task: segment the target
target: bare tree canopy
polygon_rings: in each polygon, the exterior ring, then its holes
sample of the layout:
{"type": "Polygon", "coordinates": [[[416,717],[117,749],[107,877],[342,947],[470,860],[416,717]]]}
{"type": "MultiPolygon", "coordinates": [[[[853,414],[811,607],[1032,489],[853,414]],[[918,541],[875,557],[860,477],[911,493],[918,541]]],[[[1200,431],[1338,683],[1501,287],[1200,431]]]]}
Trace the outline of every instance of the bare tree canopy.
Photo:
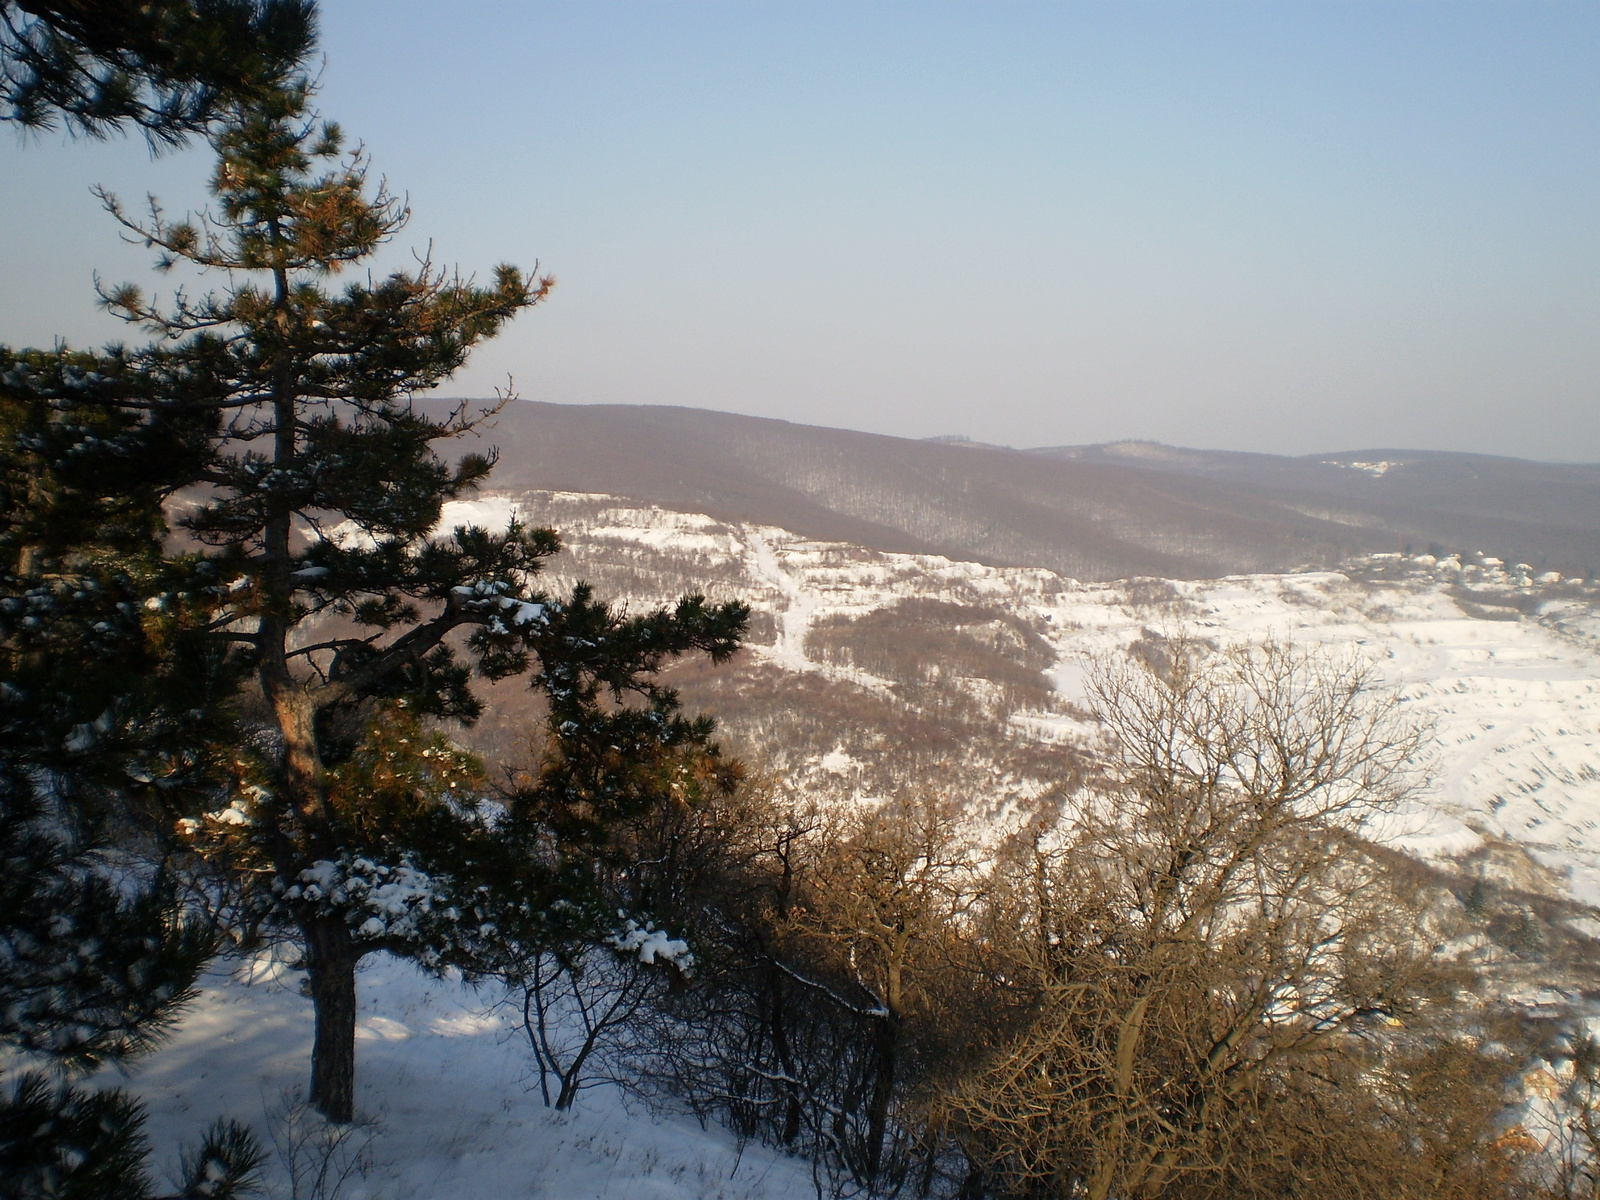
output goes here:
{"type": "MultiPolygon", "coordinates": [[[[1089,694],[1109,741],[1098,772],[1065,799],[1060,817],[1026,832],[984,923],[1009,980],[1029,997],[1027,1016],[947,1105],[948,1119],[970,1154],[1004,1190],[1090,1197],[1476,1195],[1482,1161],[1450,1147],[1483,1148],[1485,1128],[1458,1129],[1448,1113],[1413,1122],[1419,1077],[1449,1075],[1458,1094],[1493,1095],[1501,1081],[1472,1055],[1400,1036],[1426,1020],[1430,1002],[1450,994],[1451,974],[1435,960],[1416,889],[1368,851],[1362,837],[1368,817],[1389,809],[1406,794],[1426,732],[1365,661],[1277,643],[1219,651],[1180,638],[1159,644],[1159,652],[1095,666],[1089,694]],[[1403,1161],[1433,1181],[1414,1192],[1393,1173],[1403,1161]]],[[[1458,1115],[1487,1113],[1493,1104],[1460,1105],[1458,1115]]]]}

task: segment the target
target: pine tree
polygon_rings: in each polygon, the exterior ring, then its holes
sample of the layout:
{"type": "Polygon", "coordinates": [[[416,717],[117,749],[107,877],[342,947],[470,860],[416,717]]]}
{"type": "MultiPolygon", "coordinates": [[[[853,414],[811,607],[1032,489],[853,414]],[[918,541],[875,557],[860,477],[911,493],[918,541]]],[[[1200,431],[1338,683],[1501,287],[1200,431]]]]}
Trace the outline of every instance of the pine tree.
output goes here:
{"type": "MultiPolygon", "coordinates": [[[[147,817],[182,794],[206,791],[218,779],[205,748],[224,739],[228,707],[203,703],[207,690],[224,701],[235,687],[214,676],[190,629],[143,604],[153,588],[177,586],[184,572],[160,561],[161,499],[196,470],[208,444],[190,414],[169,419],[125,405],[138,385],[120,354],[13,353],[0,348],[0,846],[0,1042],[73,1074],[151,1050],[190,998],[198,974],[217,949],[214,931],[169,875],[147,817]],[[127,854],[134,837],[146,853],[127,854]]],[[[140,1198],[149,1194],[142,1106],[115,1089],[90,1093],[25,1070],[0,1099],[0,1195],[140,1198]]],[[[231,1196],[250,1181],[260,1154],[243,1129],[221,1121],[187,1163],[183,1195],[231,1196]]]]}
{"type": "Polygon", "coordinates": [[[196,480],[205,493],[181,525],[202,549],[165,567],[187,581],[152,598],[199,646],[210,679],[248,670],[255,732],[234,746],[230,804],[183,810],[177,824],[192,851],[232,880],[240,922],[289,937],[302,952],[316,1018],[310,1099],[335,1122],[353,1118],[355,967],[364,954],[382,950],[479,975],[524,959],[527,945],[602,938],[617,922],[601,903],[616,823],[650,805],[730,783],[736,769],[716,758],[709,721],[689,719],[655,676],[668,657],[698,651],[719,659],[737,648],[747,610],[687,596],[675,608],[628,617],[597,601],[585,586],[558,600],[534,588],[541,561],[559,549],[555,534],[513,522],[502,532],[466,527],[436,535],[442,504],[475,488],[491,471],[492,454],[441,458],[434,445],[475,429],[485,413],[426,411],[411,399],[456,371],[473,345],[546,296],[552,281],[502,265],[486,287],[432,266],[331,288],[331,276],[367,258],[406,223],[406,208],[368,180],[365,156],[345,150],[338,128],[314,123],[303,88],[243,108],[215,134],[214,214],[170,223],[155,205],[141,222],[106,195],[109,210],[168,267],[182,262],[228,274],[226,290],[159,308],[130,286],[104,293],[109,308],[158,335],[151,347],[117,357],[134,386],[121,408],[159,416],[177,430],[214,424],[196,480]],[[480,766],[449,743],[432,722],[474,720],[482,710],[470,682],[525,673],[548,700],[547,744],[532,783],[485,804],[480,766]]]}
{"type": "Polygon", "coordinates": [[[73,130],[100,138],[129,123],[142,128],[153,145],[174,145],[204,128],[230,105],[293,83],[316,44],[315,0],[137,0],[0,0],[0,117],[34,129],[50,128],[61,119],[73,130]]]}
{"type": "MultiPolygon", "coordinates": [[[[11,352],[0,346],[0,1043],[55,1065],[56,1081],[33,1069],[14,1077],[0,1100],[0,1195],[131,1199],[150,1195],[143,1107],[118,1089],[81,1090],[71,1075],[147,1052],[176,1019],[217,944],[215,932],[175,886],[152,815],[217,779],[207,749],[224,743],[236,683],[217,674],[218,661],[176,614],[150,611],[146,599],[185,587],[183,566],[161,562],[162,502],[198,470],[217,414],[140,405],[142,380],[123,353],[11,352]]],[[[63,119],[71,130],[99,137],[129,123],[142,128],[153,147],[177,144],[215,120],[223,108],[293,79],[315,43],[313,0],[158,0],[133,4],[0,0],[0,119],[41,130],[63,119]]],[[[247,1130],[219,1120],[182,1162],[180,1195],[220,1199],[250,1190],[261,1154],[247,1130]]]]}

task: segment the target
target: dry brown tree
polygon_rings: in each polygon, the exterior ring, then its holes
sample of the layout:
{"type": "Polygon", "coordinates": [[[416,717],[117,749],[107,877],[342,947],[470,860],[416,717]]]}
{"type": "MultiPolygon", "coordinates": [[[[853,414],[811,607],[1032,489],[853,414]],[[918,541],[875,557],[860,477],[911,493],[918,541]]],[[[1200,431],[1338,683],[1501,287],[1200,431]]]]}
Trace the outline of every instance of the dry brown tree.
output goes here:
{"type": "Polygon", "coordinates": [[[818,827],[803,890],[780,931],[785,956],[777,960],[791,977],[858,1019],[866,1035],[846,1089],[836,1102],[839,1125],[836,1148],[845,1167],[860,1184],[874,1185],[886,1168],[887,1142],[896,1131],[893,1109],[915,1077],[926,1073],[914,1060],[934,1054],[954,998],[950,993],[964,918],[981,888],[982,875],[971,832],[958,805],[926,788],[876,803],[859,802],[828,812],[818,827]]]}
{"type": "Polygon", "coordinates": [[[844,810],[824,833],[808,884],[810,905],[791,925],[805,934],[796,947],[825,969],[831,964],[836,978],[846,962],[854,985],[876,1002],[862,1078],[871,1084],[861,1147],[852,1165],[855,1180],[871,1195],[930,1195],[961,1187],[971,1162],[949,1135],[947,1098],[985,1062],[985,1051],[1024,1025],[1031,1010],[1012,976],[1009,938],[996,939],[988,924],[998,912],[1015,912],[1003,898],[1013,879],[995,864],[996,852],[1007,840],[995,816],[980,817],[949,795],[925,787],[907,791],[877,805],[844,810]]]}
{"type": "MultiPolygon", "coordinates": [[[[1091,699],[1107,736],[1101,771],[1024,837],[987,898],[979,937],[1005,965],[996,977],[1030,1000],[1029,1016],[937,1113],[998,1194],[1107,1197],[1479,1195],[1500,1176],[1485,1167],[1486,1119],[1435,1153],[1415,1102],[1424,1049],[1420,1025],[1453,984],[1432,954],[1419,896],[1362,849],[1368,823],[1407,795],[1428,733],[1365,660],[1276,643],[1218,651],[1179,637],[1157,654],[1099,665],[1091,673],[1091,699]]],[[[1475,1113],[1490,1112],[1495,1088],[1487,1084],[1471,1094],[1475,1113]]]]}

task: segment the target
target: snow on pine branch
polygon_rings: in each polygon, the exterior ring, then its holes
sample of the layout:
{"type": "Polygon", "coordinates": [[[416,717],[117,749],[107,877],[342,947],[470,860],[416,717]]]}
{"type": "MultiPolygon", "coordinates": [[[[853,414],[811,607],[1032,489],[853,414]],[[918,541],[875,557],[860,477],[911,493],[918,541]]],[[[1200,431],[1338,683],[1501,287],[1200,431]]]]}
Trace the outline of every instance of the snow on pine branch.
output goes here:
{"type": "Polygon", "coordinates": [[[404,943],[420,965],[434,968],[442,963],[441,953],[465,943],[494,936],[494,924],[465,919],[455,900],[454,880],[433,876],[404,860],[395,865],[381,864],[360,856],[342,856],[338,861],[318,860],[300,872],[296,882],[280,891],[281,899],[288,904],[306,905],[325,913],[339,913],[360,939],[370,942],[404,943]]]}
{"type": "Polygon", "coordinates": [[[661,964],[671,965],[686,977],[691,973],[696,961],[686,941],[672,938],[664,931],[628,918],[621,929],[605,938],[604,943],[624,957],[637,957],[638,961],[646,965],[661,964]]]}
{"type": "Polygon", "coordinates": [[[503,581],[479,580],[467,585],[457,585],[450,590],[459,607],[466,612],[495,614],[493,623],[499,625],[497,632],[504,632],[504,621],[517,628],[529,627],[546,620],[546,605],[520,599],[506,593],[512,590],[511,585],[503,581]]]}

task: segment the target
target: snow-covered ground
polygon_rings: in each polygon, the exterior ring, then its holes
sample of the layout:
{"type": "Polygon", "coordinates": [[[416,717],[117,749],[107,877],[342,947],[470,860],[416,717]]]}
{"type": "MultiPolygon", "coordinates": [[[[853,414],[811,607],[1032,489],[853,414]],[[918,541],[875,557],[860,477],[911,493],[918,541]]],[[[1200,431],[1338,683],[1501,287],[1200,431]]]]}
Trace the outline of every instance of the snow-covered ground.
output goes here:
{"type": "MultiPolygon", "coordinates": [[[[544,1108],[521,1032],[492,1007],[493,996],[448,980],[429,979],[404,962],[377,955],[360,971],[357,1084],[358,1126],[352,1148],[367,1144],[372,1166],[344,1186],[342,1200],[482,1200],[486,1197],[564,1200],[792,1200],[815,1195],[807,1166],[756,1145],[740,1147],[729,1134],[680,1118],[657,1120],[607,1086],[584,1091],[569,1115],[544,1108]]],[[[310,1002],[292,986],[297,974],[280,975],[265,964],[248,964],[235,971],[216,969],[170,1044],[135,1066],[128,1084],[151,1108],[149,1131],[161,1170],[173,1170],[179,1142],[194,1141],[208,1122],[224,1114],[251,1124],[270,1148],[266,1173],[273,1197],[292,1197],[285,1144],[290,1126],[284,1116],[308,1076],[312,1030],[310,1002]]]]}
{"type": "MultiPolygon", "coordinates": [[[[1255,576],[1173,585],[1197,609],[1182,622],[1197,635],[1227,641],[1275,636],[1368,654],[1381,665],[1385,680],[1436,723],[1433,755],[1420,765],[1430,777],[1412,806],[1386,825],[1387,838],[1400,848],[1425,856],[1460,855],[1481,847],[1485,836],[1518,842],[1563,880],[1573,899],[1600,906],[1600,654],[1532,620],[1486,620],[1467,616],[1437,580],[1425,577],[1394,584],[1367,584],[1333,572],[1287,576],[1255,576]]],[[[1058,622],[1077,624],[1060,642],[1064,655],[1090,657],[1124,643],[1149,624],[1090,590],[1066,593],[1052,611],[1058,622]]]]}

